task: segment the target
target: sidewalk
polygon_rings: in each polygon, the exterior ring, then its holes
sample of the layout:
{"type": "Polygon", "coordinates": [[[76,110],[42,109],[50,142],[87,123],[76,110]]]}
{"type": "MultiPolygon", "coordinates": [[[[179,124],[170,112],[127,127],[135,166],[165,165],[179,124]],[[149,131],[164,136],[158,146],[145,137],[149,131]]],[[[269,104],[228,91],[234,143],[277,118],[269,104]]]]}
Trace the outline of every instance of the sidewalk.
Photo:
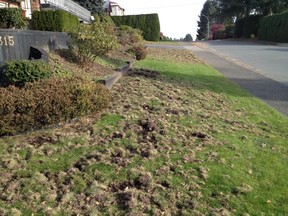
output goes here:
{"type": "Polygon", "coordinates": [[[285,115],[288,116],[288,86],[273,80],[253,71],[248,68],[235,64],[232,62],[228,61],[221,57],[200,46],[185,46],[186,49],[190,50],[199,58],[219,71],[225,76],[257,97],[262,100],[266,103],[285,115]]]}

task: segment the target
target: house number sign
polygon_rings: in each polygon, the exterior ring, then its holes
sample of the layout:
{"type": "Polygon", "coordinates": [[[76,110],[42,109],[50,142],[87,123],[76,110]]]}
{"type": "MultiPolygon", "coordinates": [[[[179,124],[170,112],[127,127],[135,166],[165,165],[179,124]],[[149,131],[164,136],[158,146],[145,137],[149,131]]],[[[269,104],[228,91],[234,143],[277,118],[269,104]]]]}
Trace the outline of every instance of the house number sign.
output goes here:
{"type": "Polygon", "coordinates": [[[0,46],[14,46],[15,42],[14,41],[14,36],[4,35],[6,36],[0,36],[0,46]]]}

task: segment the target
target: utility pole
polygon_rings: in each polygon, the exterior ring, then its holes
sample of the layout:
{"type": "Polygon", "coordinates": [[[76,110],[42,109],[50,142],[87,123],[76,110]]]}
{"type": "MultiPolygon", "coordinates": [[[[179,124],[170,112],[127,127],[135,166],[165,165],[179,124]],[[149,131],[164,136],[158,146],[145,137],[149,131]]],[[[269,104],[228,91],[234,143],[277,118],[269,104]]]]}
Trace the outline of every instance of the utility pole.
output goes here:
{"type": "Polygon", "coordinates": [[[207,40],[209,40],[210,36],[210,28],[209,17],[203,14],[201,15],[204,16],[207,20],[207,40]]]}

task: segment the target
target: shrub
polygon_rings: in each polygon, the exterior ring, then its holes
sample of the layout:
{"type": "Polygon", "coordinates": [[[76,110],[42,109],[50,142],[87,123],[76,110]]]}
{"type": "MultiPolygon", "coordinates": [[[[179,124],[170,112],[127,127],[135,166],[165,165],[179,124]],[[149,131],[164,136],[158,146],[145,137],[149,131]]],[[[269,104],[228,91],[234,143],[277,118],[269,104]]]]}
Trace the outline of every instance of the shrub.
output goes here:
{"type": "Polygon", "coordinates": [[[130,52],[134,54],[137,60],[141,60],[145,59],[147,55],[147,51],[144,45],[140,44],[138,44],[134,46],[130,49],[129,50],[130,52]]]}
{"type": "Polygon", "coordinates": [[[1,82],[10,85],[23,86],[24,84],[28,82],[32,82],[45,78],[49,78],[52,74],[48,64],[43,61],[18,60],[12,60],[14,61],[10,61],[6,62],[3,77],[3,81],[1,82]]]}
{"type": "Polygon", "coordinates": [[[32,15],[32,28],[35,30],[48,31],[65,32],[69,32],[73,31],[78,28],[79,24],[79,21],[77,17],[65,11],[61,10],[56,10],[54,11],[50,10],[48,11],[34,11],[32,15]]]}
{"type": "Polygon", "coordinates": [[[226,24],[225,29],[226,38],[233,38],[234,36],[235,26],[233,25],[227,25],[226,24]]]}
{"type": "Polygon", "coordinates": [[[126,45],[131,45],[144,42],[144,40],[142,36],[142,31],[138,29],[133,29],[132,27],[125,25],[121,25],[119,28],[117,36],[118,36],[119,43],[125,46],[126,45]]]}
{"type": "Polygon", "coordinates": [[[111,17],[113,20],[116,26],[127,25],[131,27],[136,29],[140,29],[143,33],[142,34],[143,38],[148,41],[159,41],[160,37],[160,24],[158,14],[146,14],[144,15],[139,15],[119,16],[113,16],[111,17]]]}
{"type": "Polygon", "coordinates": [[[258,34],[258,30],[260,25],[260,21],[263,16],[261,15],[254,15],[256,16],[251,16],[247,17],[246,22],[244,28],[244,37],[246,38],[250,38],[252,34],[253,35],[254,35],[256,38],[258,34]]]}
{"type": "Polygon", "coordinates": [[[97,113],[108,106],[110,98],[108,90],[100,84],[76,77],[69,78],[53,78],[27,84],[22,88],[18,88],[14,86],[10,86],[6,88],[0,88],[0,136],[7,135],[12,135],[34,129],[38,129],[48,125],[55,124],[68,121],[74,118],[97,113]]]}
{"type": "Polygon", "coordinates": [[[288,42],[288,21],[287,23],[288,17],[288,11],[283,13],[265,17],[261,20],[260,25],[260,27],[258,33],[258,38],[261,40],[265,40],[279,42],[288,42]]]}
{"type": "Polygon", "coordinates": [[[250,38],[251,36],[252,35],[257,36],[257,33],[260,25],[260,21],[263,16],[261,15],[253,15],[248,17],[247,17],[237,20],[235,24],[235,37],[239,38],[243,37],[246,38],[250,38]]]}
{"type": "Polygon", "coordinates": [[[22,16],[21,11],[21,10],[17,8],[0,8],[0,28],[6,28],[4,29],[14,28],[19,29],[25,26],[22,16]]]}
{"type": "Polygon", "coordinates": [[[212,34],[212,38],[215,40],[216,39],[223,39],[225,38],[225,34],[224,29],[225,31],[225,25],[223,24],[212,24],[211,29],[212,34]]]}
{"type": "Polygon", "coordinates": [[[103,23],[109,24],[111,26],[115,27],[115,25],[111,17],[111,16],[103,14],[102,15],[94,14],[93,13],[94,18],[94,22],[103,23]]]}
{"type": "Polygon", "coordinates": [[[97,56],[105,55],[111,50],[117,47],[117,40],[114,28],[111,24],[107,23],[94,22],[92,25],[81,25],[77,32],[71,33],[71,39],[68,45],[71,51],[76,54],[78,61],[79,65],[86,65],[90,62],[93,62],[97,56]]]}

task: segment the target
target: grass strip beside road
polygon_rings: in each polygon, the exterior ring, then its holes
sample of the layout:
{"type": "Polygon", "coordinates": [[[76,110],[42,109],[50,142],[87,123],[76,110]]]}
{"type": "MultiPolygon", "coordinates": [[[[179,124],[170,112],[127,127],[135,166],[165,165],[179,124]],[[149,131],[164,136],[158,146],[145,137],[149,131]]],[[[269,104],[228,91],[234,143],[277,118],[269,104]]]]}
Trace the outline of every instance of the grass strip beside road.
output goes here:
{"type": "Polygon", "coordinates": [[[133,70],[112,87],[111,93],[113,100],[110,107],[100,118],[96,117],[84,118],[79,121],[61,128],[38,131],[29,134],[12,137],[0,138],[0,215],[76,215],[237,215],[288,215],[288,169],[288,149],[287,145],[288,135],[288,119],[228,80],[214,69],[193,58],[188,51],[152,49],[148,48],[149,54],[148,59],[136,63],[133,70]]]}
{"type": "MultiPolygon", "coordinates": [[[[220,208],[227,205],[234,214],[240,215],[246,213],[253,215],[259,215],[260,213],[280,215],[288,214],[288,184],[285,180],[288,176],[288,119],[250,94],[227,79],[214,69],[204,64],[197,64],[177,63],[169,61],[162,61],[160,57],[154,56],[136,64],[138,68],[146,68],[161,72],[162,80],[178,86],[185,86],[201,98],[198,102],[203,109],[195,109],[196,115],[188,115],[183,118],[177,118],[178,123],[189,127],[200,128],[214,140],[204,147],[200,157],[203,162],[202,166],[209,170],[209,176],[205,184],[202,188],[203,196],[208,205],[220,208]]],[[[194,107],[193,100],[193,95],[191,95],[190,106],[194,107]]],[[[179,94],[180,98],[186,94],[179,94]]]]}

